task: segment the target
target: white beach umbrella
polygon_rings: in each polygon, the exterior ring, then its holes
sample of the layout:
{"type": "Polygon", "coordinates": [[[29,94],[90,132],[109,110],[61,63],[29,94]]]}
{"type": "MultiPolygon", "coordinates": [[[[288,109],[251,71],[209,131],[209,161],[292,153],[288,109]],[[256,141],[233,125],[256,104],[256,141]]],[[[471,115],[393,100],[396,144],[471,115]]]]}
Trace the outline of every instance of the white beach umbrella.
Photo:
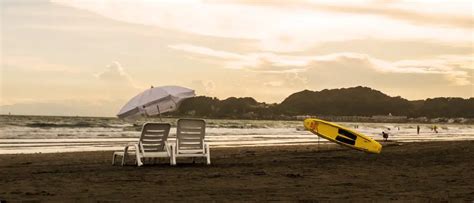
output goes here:
{"type": "Polygon", "coordinates": [[[190,98],[195,96],[195,91],[184,87],[176,86],[163,86],[161,87],[152,87],[134,97],[123,106],[117,115],[120,119],[136,119],[142,116],[146,117],[151,116],[159,115],[162,113],[168,112],[176,110],[181,102],[185,99],[190,98]]]}

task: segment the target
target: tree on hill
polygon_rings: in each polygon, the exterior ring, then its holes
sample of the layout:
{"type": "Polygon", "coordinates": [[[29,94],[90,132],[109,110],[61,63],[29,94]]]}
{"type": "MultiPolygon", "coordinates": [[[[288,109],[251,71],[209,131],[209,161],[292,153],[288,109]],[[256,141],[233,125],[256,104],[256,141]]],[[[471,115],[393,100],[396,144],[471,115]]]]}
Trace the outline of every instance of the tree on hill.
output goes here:
{"type": "Polygon", "coordinates": [[[271,104],[261,103],[250,97],[238,98],[232,97],[222,100],[216,98],[201,96],[188,99],[183,102],[177,112],[171,114],[178,116],[192,116],[208,118],[234,118],[257,119],[277,119],[288,118],[289,116],[302,115],[347,116],[362,116],[385,115],[390,113],[393,115],[404,115],[412,117],[459,117],[474,118],[474,98],[467,99],[459,98],[436,98],[424,100],[409,101],[398,96],[392,97],[371,88],[358,86],[356,87],[315,91],[305,90],[293,94],[289,96],[280,104],[271,104]]]}
{"type": "Polygon", "coordinates": [[[239,98],[234,97],[230,97],[224,100],[220,100],[216,98],[207,97],[203,96],[199,96],[185,100],[183,102],[179,108],[176,114],[181,115],[188,115],[204,117],[227,118],[241,118],[243,115],[251,113],[259,112],[262,110],[258,110],[265,104],[257,102],[255,99],[249,97],[239,98]]]}
{"type": "Polygon", "coordinates": [[[424,100],[422,105],[418,107],[416,111],[415,116],[424,116],[433,118],[434,117],[461,117],[474,118],[474,98],[467,99],[457,98],[434,98],[430,99],[424,100]]]}
{"type": "Polygon", "coordinates": [[[400,97],[391,97],[373,89],[359,86],[359,87],[337,89],[317,91],[313,92],[313,91],[306,90],[292,94],[281,103],[279,107],[281,111],[291,115],[306,114],[323,115],[346,116],[363,116],[392,114],[395,115],[406,115],[411,111],[412,107],[409,101],[400,97]]]}
{"type": "Polygon", "coordinates": [[[219,110],[220,102],[222,102],[218,99],[214,97],[214,98],[202,96],[198,96],[200,97],[196,97],[184,100],[179,107],[177,112],[172,114],[183,115],[188,115],[204,117],[216,117],[215,112],[219,110]]]}

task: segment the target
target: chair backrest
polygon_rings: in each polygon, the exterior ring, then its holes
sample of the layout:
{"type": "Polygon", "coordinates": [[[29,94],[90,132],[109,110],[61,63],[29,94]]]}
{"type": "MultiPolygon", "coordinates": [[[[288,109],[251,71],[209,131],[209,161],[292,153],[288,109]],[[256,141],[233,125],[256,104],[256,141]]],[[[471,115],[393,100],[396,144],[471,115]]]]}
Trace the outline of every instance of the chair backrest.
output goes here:
{"type": "Polygon", "coordinates": [[[169,133],[171,126],[169,123],[145,123],[143,126],[140,138],[140,147],[143,152],[158,152],[165,151],[165,142],[167,141],[169,133]]]}
{"type": "Polygon", "coordinates": [[[204,152],[204,141],[206,124],[204,120],[200,119],[179,119],[177,123],[177,150],[198,152],[200,151],[204,152]]]}

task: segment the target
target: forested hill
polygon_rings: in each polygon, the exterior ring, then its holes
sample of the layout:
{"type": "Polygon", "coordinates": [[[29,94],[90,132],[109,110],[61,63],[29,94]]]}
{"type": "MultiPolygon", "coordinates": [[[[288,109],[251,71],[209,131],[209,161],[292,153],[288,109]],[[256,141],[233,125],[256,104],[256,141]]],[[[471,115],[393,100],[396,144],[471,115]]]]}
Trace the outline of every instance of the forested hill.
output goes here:
{"type": "Polygon", "coordinates": [[[465,99],[461,98],[435,98],[423,100],[410,101],[400,97],[391,97],[379,91],[366,87],[356,87],[315,91],[306,90],[289,95],[281,104],[271,104],[261,103],[252,98],[239,98],[231,97],[224,100],[202,96],[189,99],[184,101],[175,115],[187,115],[211,118],[233,118],[256,119],[276,119],[300,115],[337,116],[362,116],[385,115],[391,114],[412,117],[427,117],[431,118],[442,117],[457,117],[474,118],[474,98],[465,99]]]}
{"type": "Polygon", "coordinates": [[[387,115],[390,113],[393,115],[405,115],[410,114],[413,108],[413,104],[409,101],[400,97],[391,97],[379,91],[364,87],[355,87],[353,88],[337,89],[317,91],[312,91],[306,90],[292,94],[283,101],[279,106],[282,111],[292,115],[310,114],[315,115],[320,114],[324,115],[345,116],[362,116],[383,115],[387,115]]]}

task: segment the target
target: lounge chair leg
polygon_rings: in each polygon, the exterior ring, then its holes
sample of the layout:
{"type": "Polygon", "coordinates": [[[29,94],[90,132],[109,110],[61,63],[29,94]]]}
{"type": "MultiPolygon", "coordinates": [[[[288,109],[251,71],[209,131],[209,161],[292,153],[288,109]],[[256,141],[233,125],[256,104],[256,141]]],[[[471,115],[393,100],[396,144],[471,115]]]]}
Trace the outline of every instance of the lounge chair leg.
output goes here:
{"type": "Polygon", "coordinates": [[[143,164],[142,160],[141,159],[139,154],[137,152],[136,154],[136,158],[137,166],[142,166],[143,164]]]}
{"type": "Polygon", "coordinates": [[[171,147],[171,165],[176,166],[177,162],[176,164],[176,150],[175,152],[176,148],[175,150],[176,146],[174,145],[169,146],[171,147]]]}
{"type": "Polygon", "coordinates": [[[121,166],[124,166],[125,164],[126,158],[126,154],[124,154],[124,156],[122,158],[121,166]]]}
{"type": "Polygon", "coordinates": [[[172,164],[171,165],[175,166],[176,164],[176,158],[174,155],[172,158],[172,164]]]}
{"type": "Polygon", "coordinates": [[[172,159],[173,155],[172,148],[169,144],[166,144],[166,149],[168,153],[169,157],[169,163],[172,167],[173,164],[172,159]]]}
{"type": "Polygon", "coordinates": [[[206,150],[207,154],[206,152],[207,156],[207,165],[210,165],[211,164],[210,155],[210,149],[208,143],[206,146],[206,150]]]}
{"type": "Polygon", "coordinates": [[[127,145],[124,149],[124,154],[123,154],[121,166],[124,166],[125,164],[125,162],[128,156],[128,147],[127,145]]]}
{"type": "Polygon", "coordinates": [[[115,161],[116,155],[114,152],[112,160],[112,165],[115,165],[115,161]]]}
{"type": "Polygon", "coordinates": [[[176,156],[173,152],[172,154],[172,165],[175,166],[176,166],[177,162],[176,164],[176,156]]]}

